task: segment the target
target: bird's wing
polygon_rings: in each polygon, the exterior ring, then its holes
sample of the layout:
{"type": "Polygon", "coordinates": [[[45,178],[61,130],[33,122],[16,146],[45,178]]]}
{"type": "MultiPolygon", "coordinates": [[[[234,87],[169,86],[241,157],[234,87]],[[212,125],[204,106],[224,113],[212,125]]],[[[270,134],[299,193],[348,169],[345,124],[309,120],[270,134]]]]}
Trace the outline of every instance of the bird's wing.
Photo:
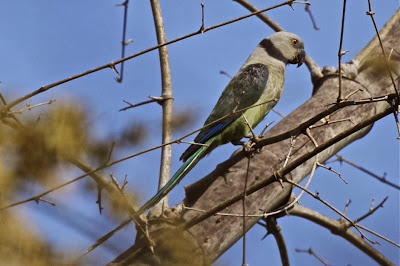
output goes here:
{"type": "MultiPolygon", "coordinates": [[[[197,143],[205,143],[210,139],[220,133],[228,126],[239,117],[244,112],[240,112],[233,114],[235,111],[243,109],[252,105],[260,98],[267,84],[269,72],[267,66],[263,64],[250,64],[236,74],[228,84],[222,93],[216,105],[204,124],[205,125],[209,124],[227,115],[232,114],[219,122],[201,130],[194,140],[197,143]]],[[[186,160],[199,149],[200,145],[191,145],[182,155],[180,159],[184,161],[186,160]]]]}

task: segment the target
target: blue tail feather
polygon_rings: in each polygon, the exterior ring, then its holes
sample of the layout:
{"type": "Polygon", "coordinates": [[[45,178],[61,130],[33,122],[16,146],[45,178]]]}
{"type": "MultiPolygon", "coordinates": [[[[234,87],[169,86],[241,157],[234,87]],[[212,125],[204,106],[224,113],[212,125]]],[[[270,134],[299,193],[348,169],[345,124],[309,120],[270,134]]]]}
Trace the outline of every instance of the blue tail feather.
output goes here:
{"type": "MultiPolygon", "coordinates": [[[[207,150],[208,146],[201,146],[201,148],[197,150],[194,154],[190,156],[176,172],[168,182],[150,199],[135,213],[135,216],[139,216],[152,207],[164,198],[183,178],[197,163],[203,156],[205,151],[207,150]]],[[[210,139],[206,144],[206,145],[212,142],[210,139]]]]}

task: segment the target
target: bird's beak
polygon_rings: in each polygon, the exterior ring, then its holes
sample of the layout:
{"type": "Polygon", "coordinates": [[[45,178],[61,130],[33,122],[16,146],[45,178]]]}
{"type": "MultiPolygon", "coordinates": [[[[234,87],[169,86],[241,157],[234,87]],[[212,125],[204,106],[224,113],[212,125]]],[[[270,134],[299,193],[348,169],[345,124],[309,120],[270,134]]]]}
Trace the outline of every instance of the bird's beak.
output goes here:
{"type": "Polygon", "coordinates": [[[305,51],[302,49],[301,51],[300,49],[297,55],[295,60],[297,61],[294,63],[297,63],[297,67],[300,67],[303,63],[305,59],[305,51]]]}

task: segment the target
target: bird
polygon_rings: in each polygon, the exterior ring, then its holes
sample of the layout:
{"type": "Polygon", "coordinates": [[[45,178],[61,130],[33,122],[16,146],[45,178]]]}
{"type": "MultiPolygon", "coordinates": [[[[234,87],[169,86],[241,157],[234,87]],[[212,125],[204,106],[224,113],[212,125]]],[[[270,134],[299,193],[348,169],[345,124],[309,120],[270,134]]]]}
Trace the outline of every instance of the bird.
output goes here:
{"type": "Polygon", "coordinates": [[[293,33],[281,31],[264,38],[256,47],[238,71],[226,86],[212,111],[206,120],[202,129],[195,138],[193,142],[181,156],[182,165],[165,185],[134,214],[139,216],[163,199],[203,157],[219,146],[230,142],[237,143],[250,132],[249,124],[254,129],[275,105],[280,98],[284,87],[285,70],[287,64],[296,64],[299,68],[305,59],[304,43],[300,37],[293,33]]]}

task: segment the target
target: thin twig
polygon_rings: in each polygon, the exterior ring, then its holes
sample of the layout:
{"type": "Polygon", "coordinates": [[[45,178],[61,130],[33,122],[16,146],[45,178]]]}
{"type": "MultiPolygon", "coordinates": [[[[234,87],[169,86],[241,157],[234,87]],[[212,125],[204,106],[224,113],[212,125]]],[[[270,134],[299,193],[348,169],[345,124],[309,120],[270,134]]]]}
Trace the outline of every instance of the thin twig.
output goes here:
{"type": "Polygon", "coordinates": [[[221,70],[220,69],[219,74],[224,75],[225,75],[230,78],[232,78],[232,75],[231,75],[227,72],[225,70],[221,70]]]}
{"type": "Polygon", "coordinates": [[[306,130],[306,134],[313,143],[315,147],[318,147],[318,143],[317,142],[312,135],[310,130],[308,127],[306,130]]]}
{"type": "Polygon", "coordinates": [[[350,118],[342,118],[344,119],[333,120],[335,121],[325,120],[326,121],[319,124],[311,125],[309,128],[311,129],[323,126],[332,124],[336,123],[343,122],[347,121],[353,123],[354,126],[354,124],[351,120],[350,118]]]}
{"type": "Polygon", "coordinates": [[[343,36],[344,30],[345,13],[346,9],[346,0],[343,0],[343,6],[342,17],[341,28],[340,39],[338,55],[338,63],[339,81],[339,91],[338,95],[337,102],[341,102],[343,100],[342,95],[342,77],[341,62],[342,54],[343,56],[346,52],[347,51],[342,51],[343,36]]]}
{"type": "Polygon", "coordinates": [[[49,204],[53,206],[55,206],[57,205],[53,202],[52,201],[41,198],[36,198],[35,200],[38,205],[40,200],[41,201],[49,204]]]}
{"type": "MultiPolygon", "coordinates": [[[[22,127],[22,123],[18,120],[16,116],[11,114],[12,115],[8,115],[17,123],[17,127],[22,127]]],[[[4,105],[8,104],[7,103],[3,95],[0,92],[0,99],[3,104],[4,105]]],[[[7,123],[5,120],[1,121],[5,124],[7,123]]],[[[1,107],[0,110],[1,112],[1,107]]],[[[1,118],[1,113],[0,116],[1,118]]]]}
{"type": "MultiPolygon", "coordinates": [[[[351,200],[350,198],[348,201],[347,199],[343,212],[343,214],[346,215],[348,208],[350,205],[352,201],[351,200]]],[[[340,217],[341,220],[344,218],[340,217]]]]}
{"type": "Polygon", "coordinates": [[[392,244],[397,247],[400,248],[400,244],[399,244],[392,240],[378,233],[377,233],[374,231],[362,225],[358,224],[357,225],[358,227],[378,237],[382,239],[383,240],[387,241],[387,242],[392,244]]]}
{"type": "Polygon", "coordinates": [[[102,206],[102,191],[103,187],[98,183],[97,184],[97,198],[96,203],[97,205],[98,203],[99,213],[102,214],[103,207],[102,206]]]}
{"type": "Polygon", "coordinates": [[[278,115],[282,118],[284,118],[286,115],[277,109],[276,108],[272,108],[272,111],[278,115]]]}
{"type": "Polygon", "coordinates": [[[372,198],[371,203],[370,210],[371,210],[375,207],[373,207],[375,203],[375,198],[372,198]]]}
{"type": "Polygon", "coordinates": [[[205,22],[204,16],[205,18],[204,13],[204,3],[201,3],[202,16],[201,23],[202,21],[200,31],[202,33],[204,33],[205,24],[204,20],[205,22]]]}
{"type": "Polygon", "coordinates": [[[180,143],[184,143],[194,145],[203,146],[208,147],[209,145],[207,144],[194,142],[188,141],[184,141],[182,140],[178,142],[178,144],[180,143]]]}
{"type": "MultiPolygon", "coordinates": [[[[347,95],[346,94],[345,99],[349,99],[351,96],[360,91],[364,91],[364,88],[358,88],[354,90],[347,95]]],[[[362,85],[364,87],[361,83],[360,85],[362,85]]]]}
{"type": "Polygon", "coordinates": [[[388,101],[394,100],[396,98],[396,94],[395,93],[391,94],[392,93],[380,96],[372,97],[361,99],[354,102],[358,102],[361,103],[370,101],[371,102],[388,101]]]}
{"type": "Polygon", "coordinates": [[[167,100],[173,100],[173,96],[171,95],[164,95],[162,96],[147,96],[151,99],[149,100],[148,100],[134,104],[133,104],[126,100],[124,100],[122,101],[126,103],[130,106],[128,106],[119,110],[120,111],[125,111],[131,108],[135,108],[135,107],[150,103],[155,102],[159,104],[159,105],[163,105],[163,102],[167,100]]]}
{"type": "Polygon", "coordinates": [[[376,207],[372,208],[365,214],[358,218],[354,220],[354,223],[358,223],[364,219],[371,215],[378,209],[382,207],[383,209],[383,204],[385,203],[388,198],[388,196],[386,196],[376,207]]]}
{"type": "Polygon", "coordinates": [[[309,5],[305,5],[305,11],[308,13],[312,23],[315,30],[319,30],[320,29],[316,22],[314,17],[311,11],[311,9],[309,5]]]}
{"type": "MultiPolygon", "coordinates": [[[[123,28],[122,39],[121,43],[122,45],[121,54],[121,58],[124,58],[125,56],[125,47],[130,43],[126,41],[126,30],[127,20],[128,8],[129,0],[125,0],[123,3],[116,5],[118,6],[122,6],[124,7],[124,11],[123,28]]],[[[123,81],[124,63],[125,62],[121,62],[119,78],[115,78],[116,81],[120,83],[123,81]]]]}
{"type": "Polygon", "coordinates": [[[246,195],[247,185],[248,181],[250,164],[251,160],[251,156],[249,154],[248,159],[247,168],[244,186],[243,193],[242,205],[243,215],[243,229],[242,233],[243,237],[242,262],[242,266],[246,265],[246,215],[246,195]]]}
{"type": "Polygon", "coordinates": [[[120,193],[122,200],[123,198],[125,209],[126,207],[129,216],[131,220],[135,222],[135,223],[142,233],[146,239],[148,243],[152,253],[154,253],[154,244],[149,235],[147,231],[142,225],[140,220],[139,220],[135,214],[136,212],[130,205],[128,200],[124,192],[124,188],[125,188],[127,184],[126,177],[122,186],[119,185],[118,181],[117,181],[112,173],[109,173],[110,177],[113,183],[116,187],[117,189],[120,193]]]}
{"type": "Polygon", "coordinates": [[[258,138],[258,137],[254,131],[247,118],[244,113],[242,115],[244,119],[245,123],[249,129],[252,135],[253,142],[254,140],[255,142],[258,138]]]}
{"type": "Polygon", "coordinates": [[[366,239],[371,243],[375,244],[376,242],[370,239],[362,232],[361,231],[353,221],[337,209],[326,201],[320,197],[318,193],[314,193],[309,190],[306,188],[288,179],[284,181],[287,182],[292,185],[297,187],[303,190],[310,195],[316,199],[320,201],[331,209],[342,217],[346,220],[360,233],[361,237],[365,238],[366,239]]]}
{"type": "Polygon", "coordinates": [[[339,176],[340,179],[346,184],[348,184],[348,181],[343,178],[342,174],[332,169],[332,167],[329,167],[322,164],[318,162],[317,164],[319,164],[317,165],[328,170],[334,173],[339,176]]]}
{"type": "Polygon", "coordinates": [[[339,162],[344,162],[352,166],[369,175],[382,182],[399,190],[400,190],[400,186],[387,180],[386,179],[386,172],[382,177],[370,171],[365,168],[360,166],[346,158],[341,155],[337,154],[336,155],[336,156],[339,162]]]}
{"type": "Polygon", "coordinates": [[[307,249],[308,250],[300,249],[296,248],[295,251],[301,253],[307,253],[313,256],[319,260],[323,265],[327,266],[331,265],[329,263],[318,254],[311,248],[307,249]]]}
{"type": "Polygon", "coordinates": [[[133,104],[127,101],[128,100],[123,100],[123,102],[127,103],[129,106],[123,108],[118,111],[126,111],[128,109],[143,105],[154,102],[157,102],[157,99],[152,98],[149,100],[147,100],[139,103],[133,104]]]}
{"type": "Polygon", "coordinates": [[[399,110],[397,110],[393,112],[394,117],[398,133],[398,135],[397,139],[399,139],[400,141],[400,125],[398,117],[399,112],[397,111],[399,110]]]}
{"type": "Polygon", "coordinates": [[[107,157],[107,159],[105,163],[106,164],[108,164],[110,162],[113,151],[115,146],[115,142],[114,141],[111,143],[111,147],[109,153],[107,157]]]}
{"type": "Polygon", "coordinates": [[[26,111],[29,111],[34,108],[46,105],[49,105],[56,101],[55,99],[52,99],[46,102],[33,105],[30,105],[30,103],[28,103],[27,102],[26,107],[16,111],[11,111],[7,113],[7,115],[20,114],[21,114],[26,111]]]}
{"type": "Polygon", "coordinates": [[[46,191],[29,198],[4,206],[0,207],[0,210],[4,210],[18,205],[32,201],[36,201],[36,199],[41,198],[41,197],[50,193],[61,188],[66,186],[79,180],[86,176],[87,176],[101,169],[97,169],[93,171],[92,172],[83,174],[69,181],[57,186],[50,189],[46,191]]]}
{"type": "Polygon", "coordinates": [[[266,124],[262,131],[261,132],[259,136],[259,138],[263,137],[265,132],[269,126],[275,122],[276,121],[272,121],[272,122],[266,124]]]}
{"type": "Polygon", "coordinates": [[[374,17],[375,12],[372,11],[372,8],[370,0],[368,0],[368,4],[369,10],[365,14],[370,16],[376,32],[384,58],[385,63],[387,70],[392,82],[395,92],[397,95],[397,101],[399,101],[399,97],[400,97],[398,90],[396,86],[395,81],[389,66],[388,58],[386,55],[385,49],[384,49],[383,45],[374,17]]]}
{"type": "Polygon", "coordinates": [[[284,168],[287,164],[290,158],[292,151],[294,147],[294,145],[297,139],[297,136],[292,136],[290,140],[290,145],[288,153],[284,162],[283,166],[284,168]]]}
{"type": "MultiPolygon", "coordinates": [[[[290,215],[301,217],[311,221],[317,224],[326,228],[335,234],[350,242],[353,245],[376,261],[380,265],[395,265],[376,249],[370,245],[365,241],[356,233],[352,230],[345,230],[343,221],[330,218],[321,214],[312,209],[299,205],[295,205],[289,212],[290,215]]],[[[364,226],[358,225],[361,229],[364,226]]]]}

